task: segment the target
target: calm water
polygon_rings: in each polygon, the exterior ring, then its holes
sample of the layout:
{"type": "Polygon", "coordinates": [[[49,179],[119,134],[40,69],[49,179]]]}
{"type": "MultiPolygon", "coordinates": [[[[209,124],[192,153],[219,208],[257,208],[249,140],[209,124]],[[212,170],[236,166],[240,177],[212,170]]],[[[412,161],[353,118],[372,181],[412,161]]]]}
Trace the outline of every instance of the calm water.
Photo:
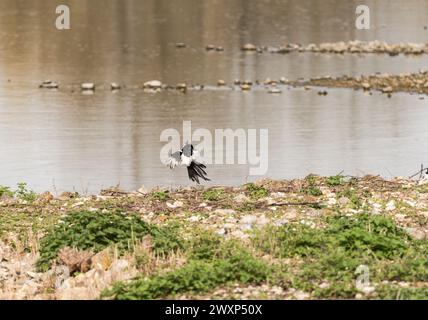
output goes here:
{"type": "MultiPolygon", "coordinates": [[[[415,57],[376,55],[319,55],[315,54],[263,55],[241,53],[240,46],[248,42],[264,45],[278,45],[285,42],[314,43],[357,39],[396,42],[426,42],[428,38],[428,1],[365,1],[372,9],[372,27],[370,31],[359,31],[354,28],[354,10],[359,1],[315,0],[311,1],[183,0],[70,0],[72,30],[60,32],[54,28],[56,0],[0,0],[0,184],[12,186],[24,180],[35,190],[71,190],[97,192],[100,188],[118,184],[127,189],[157,185],[172,186],[189,184],[184,169],[172,173],[163,167],[159,159],[161,131],[167,128],[181,129],[183,120],[191,120],[193,128],[269,129],[269,169],[266,176],[273,178],[292,178],[314,173],[326,175],[343,171],[349,174],[375,173],[388,177],[413,173],[422,162],[428,162],[428,99],[420,100],[417,95],[395,94],[391,99],[376,93],[371,96],[351,90],[330,90],[327,97],[319,97],[316,90],[285,89],[282,95],[270,95],[265,91],[242,92],[221,90],[190,91],[186,94],[171,92],[148,94],[137,88],[145,81],[155,79],[172,84],[180,82],[214,84],[220,79],[230,82],[236,79],[295,78],[328,75],[413,72],[428,66],[428,56],[415,57]],[[76,89],[81,82],[95,82],[99,88],[94,95],[83,95],[76,89]],[[60,91],[45,91],[37,88],[41,81],[48,78],[60,82],[60,91]],[[124,83],[128,88],[115,93],[109,91],[109,82],[124,83]],[[224,46],[225,52],[206,52],[204,47],[209,44],[224,46]],[[176,42],[185,42],[188,48],[176,49],[176,42]]],[[[214,184],[239,184],[258,178],[249,176],[247,165],[215,165],[207,168],[214,184]]]]}

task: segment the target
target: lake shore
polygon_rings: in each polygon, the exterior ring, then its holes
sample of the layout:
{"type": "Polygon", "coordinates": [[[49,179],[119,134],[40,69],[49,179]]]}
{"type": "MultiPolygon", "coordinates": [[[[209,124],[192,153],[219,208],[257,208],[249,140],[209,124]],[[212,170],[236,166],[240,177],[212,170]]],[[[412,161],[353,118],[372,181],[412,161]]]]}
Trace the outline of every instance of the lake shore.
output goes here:
{"type": "Polygon", "coordinates": [[[298,86],[311,86],[333,88],[347,88],[367,91],[376,90],[389,95],[395,92],[404,92],[422,94],[428,94],[428,72],[424,71],[419,71],[421,72],[395,75],[383,74],[376,74],[357,77],[345,76],[334,78],[329,76],[299,81],[292,82],[293,85],[298,86]]]}
{"type": "Polygon", "coordinates": [[[160,188],[127,192],[114,188],[101,191],[99,195],[83,196],[73,193],[64,193],[56,197],[49,193],[34,194],[24,188],[18,193],[4,192],[0,200],[0,299],[97,299],[101,296],[106,299],[211,298],[232,299],[333,299],[338,298],[361,299],[428,299],[428,279],[426,255],[428,251],[428,182],[401,178],[386,180],[376,176],[357,178],[338,175],[333,177],[310,176],[290,181],[263,180],[239,187],[189,188],[170,190],[160,188]],[[360,283],[357,268],[365,265],[369,271],[369,282],[360,283]],[[184,274],[189,280],[182,284],[184,274]]]}

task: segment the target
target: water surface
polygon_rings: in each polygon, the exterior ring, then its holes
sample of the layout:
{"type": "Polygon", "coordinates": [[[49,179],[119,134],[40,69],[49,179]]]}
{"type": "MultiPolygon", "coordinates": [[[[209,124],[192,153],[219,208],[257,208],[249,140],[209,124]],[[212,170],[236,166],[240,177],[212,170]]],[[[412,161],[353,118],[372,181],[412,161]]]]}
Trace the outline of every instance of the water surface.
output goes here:
{"type": "MultiPolygon", "coordinates": [[[[300,177],[313,173],[328,175],[343,171],[348,174],[380,174],[386,177],[411,174],[428,158],[427,137],[428,99],[420,100],[417,95],[394,94],[391,99],[376,93],[372,95],[345,89],[329,90],[328,96],[318,96],[317,90],[285,89],[281,95],[269,95],[264,89],[245,93],[229,90],[212,90],[148,94],[137,88],[145,81],[155,79],[172,84],[183,82],[215,85],[219,78],[231,83],[236,78],[252,80],[285,77],[291,79],[328,75],[414,72],[428,65],[428,55],[415,57],[378,55],[326,55],[313,53],[281,55],[242,53],[239,46],[249,42],[261,45],[279,45],[286,42],[313,43],[355,40],[382,40],[390,42],[425,42],[428,37],[428,3],[424,1],[366,1],[372,10],[372,27],[368,32],[354,29],[355,8],[359,1],[314,0],[310,1],[168,0],[80,0],[68,1],[72,15],[72,30],[59,31],[54,28],[56,0],[1,0],[0,9],[0,185],[12,185],[25,180],[34,190],[96,192],[104,187],[119,184],[126,189],[157,185],[172,186],[189,184],[184,170],[170,172],[160,163],[159,152],[164,144],[158,138],[165,128],[181,129],[183,120],[191,120],[193,128],[269,129],[269,170],[265,176],[278,179],[300,177]],[[57,80],[61,86],[59,91],[40,90],[37,85],[45,79],[57,80]],[[94,95],[82,95],[78,87],[81,82],[95,82],[98,88],[94,95]],[[126,88],[118,92],[110,92],[109,85],[112,81],[125,84],[126,88]],[[204,47],[209,44],[224,46],[225,52],[206,52],[204,47]],[[186,42],[187,48],[176,49],[176,42],[186,42]]],[[[247,165],[213,165],[208,168],[212,183],[234,185],[259,178],[249,176],[247,165]]]]}

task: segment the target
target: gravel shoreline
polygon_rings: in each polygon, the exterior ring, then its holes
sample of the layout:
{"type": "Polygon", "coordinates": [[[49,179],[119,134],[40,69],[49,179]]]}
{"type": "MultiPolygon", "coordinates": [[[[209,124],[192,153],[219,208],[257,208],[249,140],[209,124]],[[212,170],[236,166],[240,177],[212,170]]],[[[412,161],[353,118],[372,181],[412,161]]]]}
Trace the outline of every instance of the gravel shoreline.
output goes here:
{"type": "MultiPolygon", "coordinates": [[[[113,188],[103,191],[98,195],[84,197],[68,192],[56,197],[47,192],[36,196],[32,201],[3,195],[0,201],[0,299],[97,299],[102,291],[118,281],[126,281],[144,273],[149,276],[155,271],[175,270],[187,260],[185,252],[173,254],[166,259],[154,258],[149,266],[136,263],[136,257],[132,254],[119,255],[106,249],[90,256],[89,267],[70,277],[64,275],[64,267],[71,267],[65,259],[44,273],[34,267],[39,257],[40,242],[49,230],[72,212],[81,211],[104,214],[120,210],[124,216],[135,214],[149,224],[162,226],[172,222],[180,224],[180,235],[185,239],[193,237],[194,230],[203,230],[249,247],[254,232],[268,226],[279,227],[293,225],[304,225],[313,228],[323,228],[326,218],[339,212],[350,219],[364,212],[388,217],[415,240],[428,244],[428,181],[399,178],[388,181],[376,176],[367,176],[362,178],[344,177],[310,177],[288,181],[263,180],[253,184],[234,188],[220,187],[206,189],[202,188],[187,188],[176,190],[157,189],[128,192],[113,188]]],[[[275,299],[314,299],[313,292],[305,291],[288,284],[273,283],[247,284],[234,283],[221,286],[205,293],[185,293],[167,296],[183,299],[198,298],[250,299],[254,298],[275,299]]],[[[428,288],[428,279],[417,281],[407,281],[385,281],[403,287],[428,288]]],[[[376,292],[370,291],[356,294],[354,298],[376,298],[376,292]]],[[[262,255],[260,259],[276,263],[283,261],[269,255],[262,255]]],[[[329,286],[321,281],[320,286],[329,286]]]]}
{"type": "Polygon", "coordinates": [[[329,76],[294,82],[293,85],[298,86],[313,86],[333,88],[348,88],[364,90],[364,91],[377,90],[389,95],[394,92],[405,92],[423,94],[428,94],[428,71],[419,71],[421,72],[395,75],[385,74],[377,74],[366,76],[355,77],[345,76],[334,78],[329,76]]]}
{"type": "Polygon", "coordinates": [[[355,41],[344,41],[329,43],[311,44],[305,45],[289,43],[276,47],[258,46],[251,44],[247,44],[241,47],[241,51],[264,53],[262,52],[281,54],[286,54],[294,52],[308,52],[319,53],[342,54],[346,53],[355,54],[388,54],[392,56],[401,54],[412,55],[428,54],[428,44],[424,43],[400,43],[392,44],[379,40],[364,42],[366,41],[353,40],[355,41]]]}

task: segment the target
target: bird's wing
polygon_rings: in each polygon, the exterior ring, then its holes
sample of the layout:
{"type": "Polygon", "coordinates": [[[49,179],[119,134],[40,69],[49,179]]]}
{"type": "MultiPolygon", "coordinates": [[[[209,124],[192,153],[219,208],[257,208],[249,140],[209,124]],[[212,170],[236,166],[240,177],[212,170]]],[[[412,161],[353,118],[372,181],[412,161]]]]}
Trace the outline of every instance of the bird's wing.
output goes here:
{"type": "Polygon", "coordinates": [[[179,151],[176,152],[170,155],[170,156],[168,160],[167,161],[166,165],[171,169],[175,168],[175,167],[180,165],[181,163],[181,152],[179,151]]]}
{"type": "Polygon", "coordinates": [[[190,165],[190,166],[187,167],[189,179],[199,184],[199,178],[201,178],[206,181],[210,181],[210,179],[206,176],[207,174],[205,170],[206,166],[202,164],[195,161],[192,161],[190,165]]]}

